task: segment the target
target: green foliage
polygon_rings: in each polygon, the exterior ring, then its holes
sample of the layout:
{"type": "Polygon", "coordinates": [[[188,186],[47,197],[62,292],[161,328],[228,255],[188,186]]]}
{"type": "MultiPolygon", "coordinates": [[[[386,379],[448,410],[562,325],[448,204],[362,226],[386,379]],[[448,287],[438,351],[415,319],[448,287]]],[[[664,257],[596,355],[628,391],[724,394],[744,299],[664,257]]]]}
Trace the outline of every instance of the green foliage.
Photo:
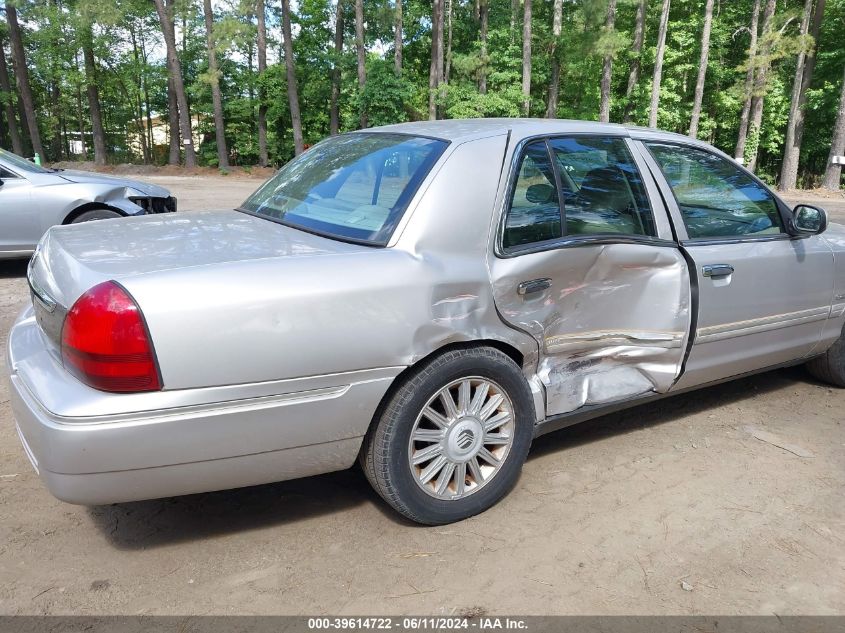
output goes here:
{"type": "MultiPolygon", "coordinates": [[[[67,158],[71,143],[83,140],[88,158],[93,157],[82,45],[91,44],[97,61],[97,80],[111,161],[145,160],[139,140],[147,118],[168,120],[167,74],[160,24],[151,0],[17,0],[42,137],[49,159],[67,158]]],[[[758,172],[771,183],[780,168],[797,53],[817,47],[815,78],[807,95],[806,124],[800,164],[802,183],[812,186],[825,166],[845,62],[845,0],[829,0],[818,43],[799,35],[803,0],[779,0],[771,30],[761,34],[757,57],[748,56],[751,0],[716,3],[698,136],[733,153],[745,92],[745,69],[771,69],[765,86],[763,126],[749,134],[745,155],[758,154],[758,172]]],[[[305,143],[313,144],[328,134],[332,70],[340,68],[340,131],[356,129],[363,108],[372,126],[427,118],[431,43],[431,0],[403,0],[403,73],[397,78],[393,65],[394,0],[364,0],[368,79],[362,91],[357,85],[353,0],[345,0],[344,50],[338,55],[334,50],[335,0],[294,0],[292,16],[294,59],[305,143]]],[[[533,1],[531,116],[545,116],[553,57],[560,63],[558,117],[594,120],[598,114],[603,56],[612,56],[611,120],[620,121],[628,104],[625,95],[632,63],[642,64],[630,101],[634,123],[647,123],[660,8],[658,0],[648,2],[644,47],[638,55],[631,50],[638,0],[618,0],[615,28],[606,28],[607,0],[568,0],[563,3],[562,33],[555,39],[552,34],[553,2],[533,1]]],[[[266,2],[269,68],[259,76],[255,0],[220,0],[214,3],[214,35],[224,107],[225,133],[233,166],[258,163],[257,114],[261,102],[267,107],[269,160],[278,165],[293,157],[293,138],[278,0],[266,2]]],[[[435,94],[440,113],[448,118],[519,117],[522,103],[522,14],[512,17],[510,1],[490,0],[486,54],[481,42],[475,0],[452,0],[452,40],[449,78],[435,94]],[[486,78],[487,93],[479,92],[480,79],[486,78]]],[[[658,115],[658,127],[683,133],[688,130],[699,60],[705,0],[672,0],[658,115]]],[[[188,94],[191,119],[200,140],[198,149],[200,164],[217,166],[204,20],[200,0],[174,0],[177,46],[188,94]]],[[[166,128],[159,127],[147,160],[167,160],[166,128]]],[[[0,107],[0,144],[7,145],[5,109],[0,107]]],[[[10,59],[7,29],[0,21],[0,42],[10,59]]],[[[18,107],[15,91],[0,97],[18,107]]]]}
{"type": "Polygon", "coordinates": [[[366,109],[370,125],[376,126],[407,121],[419,117],[418,113],[422,111],[422,102],[415,103],[416,91],[415,85],[407,79],[396,77],[392,62],[387,60],[371,57],[367,64],[367,81],[364,89],[358,98],[358,107],[366,109]]]}

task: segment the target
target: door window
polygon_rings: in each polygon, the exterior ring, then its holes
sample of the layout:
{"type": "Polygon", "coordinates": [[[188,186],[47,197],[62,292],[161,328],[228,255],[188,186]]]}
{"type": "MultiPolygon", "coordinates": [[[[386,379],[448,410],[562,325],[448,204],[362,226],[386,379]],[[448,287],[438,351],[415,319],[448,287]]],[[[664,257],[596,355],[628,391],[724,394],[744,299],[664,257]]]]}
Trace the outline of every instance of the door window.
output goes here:
{"type": "Polygon", "coordinates": [[[505,222],[503,245],[507,248],[553,240],[565,236],[604,235],[631,235],[656,236],[654,219],[642,179],[624,139],[608,137],[565,137],[533,142],[525,147],[519,164],[516,182],[505,222]],[[564,231],[561,225],[561,215],[565,218],[564,231]],[[555,183],[559,176],[560,190],[555,183]]]}
{"type": "Polygon", "coordinates": [[[553,169],[550,157],[545,141],[538,141],[528,145],[523,152],[518,169],[518,175],[505,224],[503,244],[506,248],[546,241],[561,237],[561,222],[560,207],[553,169]]]}
{"type": "Polygon", "coordinates": [[[705,238],[761,235],[785,233],[783,223],[774,198],[767,188],[755,180],[731,161],[702,149],[659,142],[646,142],[645,144],[659,165],[674,194],[680,209],[690,238],[705,238]]]}
{"type": "Polygon", "coordinates": [[[567,235],[587,235],[618,234],[656,236],[652,212],[642,179],[624,139],[609,137],[570,137],[549,140],[560,174],[567,235]]]}

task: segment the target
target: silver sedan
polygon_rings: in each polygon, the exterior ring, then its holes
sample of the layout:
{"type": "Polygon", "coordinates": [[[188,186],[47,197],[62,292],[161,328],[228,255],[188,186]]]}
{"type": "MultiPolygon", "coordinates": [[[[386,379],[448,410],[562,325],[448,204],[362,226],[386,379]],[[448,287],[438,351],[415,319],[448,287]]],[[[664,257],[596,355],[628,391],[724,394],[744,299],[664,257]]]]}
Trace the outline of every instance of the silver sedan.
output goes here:
{"type": "Polygon", "coordinates": [[[0,148],[0,259],[9,258],[28,257],[46,230],[55,225],[77,223],[93,220],[176,211],[176,200],[162,187],[133,180],[89,172],[47,169],[0,148]]]}
{"type": "Polygon", "coordinates": [[[476,120],[415,123],[373,129],[330,138],[297,157],[234,211],[147,217],[53,228],[43,238],[27,272],[33,300],[10,331],[7,350],[11,400],[23,448],[52,494],[71,503],[102,504],[253,485],[344,469],[359,460],[370,483],[388,504],[414,521],[433,525],[458,520],[488,509],[512,489],[535,436],[615,410],[767,369],[805,363],[818,379],[845,387],[845,228],[828,224],[824,210],[802,204],[791,210],[760,181],[721,152],[688,137],[636,128],[571,121],[476,120]]]}

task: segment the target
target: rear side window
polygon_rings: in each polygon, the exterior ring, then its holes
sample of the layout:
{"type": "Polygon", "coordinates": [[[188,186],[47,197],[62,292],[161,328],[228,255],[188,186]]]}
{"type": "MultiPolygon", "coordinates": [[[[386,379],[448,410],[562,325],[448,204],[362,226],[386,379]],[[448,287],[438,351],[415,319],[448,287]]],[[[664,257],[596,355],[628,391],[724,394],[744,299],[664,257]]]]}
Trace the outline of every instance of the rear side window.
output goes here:
{"type": "Polygon", "coordinates": [[[551,158],[545,141],[539,141],[530,144],[524,149],[518,169],[518,173],[509,210],[506,217],[503,246],[507,248],[547,241],[561,237],[561,215],[558,195],[551,158]]]}
{"type": "Polygon", "coordinates": [[[510,248],[552,240],[565,236],[594,235],[656,235],[654,219],[642,179],[624,139],[604,137],[565,137],[536,141],[526,146],[521,157],[511,201],[505,220],[503,247],[510,248]]]}
{"type": "Polygon", "coordinates": [[[642,179],[624,139],[603,137],[599,138],[572,137],[549,140],[561,177],[567,235],[585,235],[618,234],[652,236],[656,235],[654,221],[649,201],[642,179]]]}
{"type": "Polygon", "coordinates": [[[379,245],[386,244],[418,187],[447,146],[446,141],[388,133],[357,133],[333,137],[318,144],[291,161],[249,198],[240,209],[284,224],[330,237],[379,245]]]}
{"type": "Polygon", "coordinates": [[[773,196],[769,191],[731,161],[702,149],[659,142],[645,142],[647,147],[660,167],[673,192],[681,211],[690,238],[706,238],[776,234],[784,232],[782,220],[773,196]]]}

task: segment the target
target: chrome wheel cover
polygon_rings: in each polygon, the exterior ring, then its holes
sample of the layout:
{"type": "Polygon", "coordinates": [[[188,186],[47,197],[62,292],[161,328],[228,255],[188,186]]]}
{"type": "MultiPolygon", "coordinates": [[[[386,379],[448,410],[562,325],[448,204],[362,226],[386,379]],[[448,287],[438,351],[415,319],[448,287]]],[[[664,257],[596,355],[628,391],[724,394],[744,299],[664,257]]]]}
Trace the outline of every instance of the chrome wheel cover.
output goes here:
{"type": "Polygon", "coordinates": [[[424,406],[415,421],[409,440],[408,460],[412,475],[418,486],[429,495],[444,500],[460,499],[476,492],[493,479],[505,463],[513,443],[515,427],[513,404],[504,390],[490,379],[474,376],[458,379],[441,388],[424,406]]]}

